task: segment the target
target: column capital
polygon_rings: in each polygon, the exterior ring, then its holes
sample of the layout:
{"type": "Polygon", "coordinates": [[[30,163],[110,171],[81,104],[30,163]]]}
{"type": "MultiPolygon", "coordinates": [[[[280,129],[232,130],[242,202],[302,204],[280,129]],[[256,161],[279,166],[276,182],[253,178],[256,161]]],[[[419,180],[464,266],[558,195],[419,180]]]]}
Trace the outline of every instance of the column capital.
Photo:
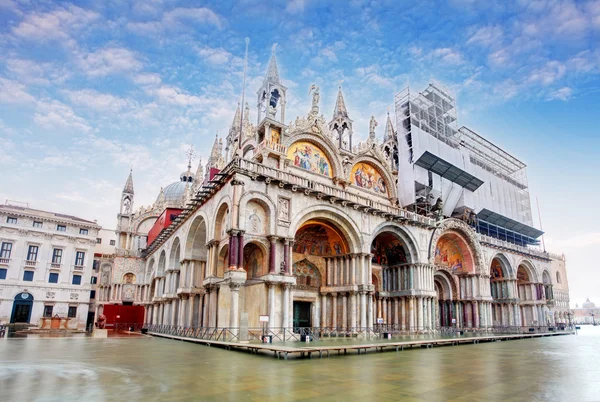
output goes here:
{"type": "Polygon", "coordinates": [[[283,288],[286,290],[288,290],[292,288],[293,286],[293,284],[288,282],[284,282],[283,284],[283,288]]]}
{"type": "Polygon", "coordinates": [[[280,238],[279,236],[273,235],[268,235],[267,238],[271,243],[276,243],[280,238]]]}
{"type": "Polygon", "coordinates": [[[217,245],[221,242],[218,240],[214,239],[212,240],[211,240],[206,243],[206,247],[208,247],[219,246],[217,245]]]}
{"type": "Polygon", "coordinates": [[[295,240],[295,238],[286,237],[282,237],[281,240],[289,245],[291,245],[295,240]]]}
{"type": "Polygon", "coordinates": [[[234,237],[239,235],[241,231],[238,229],[229,229],[227,232],[228,235],[234,237]]]}
{"type": "Polygon", "coordinates": [[[233,292],[237,292],[243,284],[238,282],[230,282],[229,285],[231,291],[233,292]]]}

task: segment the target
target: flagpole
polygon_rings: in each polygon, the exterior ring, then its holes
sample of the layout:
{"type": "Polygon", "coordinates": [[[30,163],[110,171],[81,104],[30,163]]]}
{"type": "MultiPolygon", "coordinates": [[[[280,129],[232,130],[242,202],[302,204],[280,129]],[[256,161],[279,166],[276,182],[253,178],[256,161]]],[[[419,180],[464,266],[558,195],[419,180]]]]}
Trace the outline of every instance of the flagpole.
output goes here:
{"type": "MultiPolygon", "coordinates": [[[[242,98],[241,110],[240,129],[238,143],[239,150],[242,146],[242,136],[244,116],[245,102],[246,75],[247,71],[247,64],[248,52],[249,40],[247,36],[245,39],[246,46],[245,50],[244,65],[243,79],[242,98]]],[[[242,156],[241,153],[240,151],[240,156],[242,156]]]]}

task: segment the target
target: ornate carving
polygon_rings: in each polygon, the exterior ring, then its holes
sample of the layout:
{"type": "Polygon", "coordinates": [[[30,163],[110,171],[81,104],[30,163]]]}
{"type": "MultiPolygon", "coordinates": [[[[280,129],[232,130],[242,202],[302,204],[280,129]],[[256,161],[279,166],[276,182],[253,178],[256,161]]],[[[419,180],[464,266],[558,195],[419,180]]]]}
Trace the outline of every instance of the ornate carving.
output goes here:
{"type": "Polygon", "coordinates": [[[77,293],[70,293],[70,299],[73,300],[78,300],[79,298],[79,294],[77,293]]]}
{"type": "Polygon", "coordinates": [[[284,221],[289,221],[290,219],[290,198],[280,197],[278,199],[278,219],[284,221]]]}
{"type": "Polygon", "coordinates": [[[46,298],[49,299],[54,299],[55,297],[55,292],[46,292],[46,298]]]}
{"type": "Polygon", "coordinates": [[[441,236],[446,232],[450,230],[454,230],[459,232],[466,237],[468,244],[472,249],[474,256],[474,263],[476,272],[480,274],[485,274],[485,262],[483,250],[473,230],[465,223],[457,219],[450,218],[444,220],[439,223],[431,241],[431,247],[429,253],[429,263],[433,264],[434,260],[436,246],[441,236]]]}

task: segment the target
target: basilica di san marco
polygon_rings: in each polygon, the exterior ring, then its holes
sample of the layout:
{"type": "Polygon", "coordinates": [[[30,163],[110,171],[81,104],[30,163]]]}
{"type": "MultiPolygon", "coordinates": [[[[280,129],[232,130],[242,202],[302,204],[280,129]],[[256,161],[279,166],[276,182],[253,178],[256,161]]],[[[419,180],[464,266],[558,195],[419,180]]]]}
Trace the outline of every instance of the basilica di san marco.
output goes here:
{"type": "Polygon", "coordinates": [[[525,164],[469,128],[457,126],[455,98],[441,84],[431,83],[424,91],[413,93],[408,89],[395,94],[395,109],[383,123],[371,118],[368,133],[359,133],[365,142],[358,142],[341,87],[334,105],[324,111],[320,101],[320,87],[311,86],[312,106],[305,115],[285,120],[288,90],[281,79],[274,53],[261,86],[257,91],[256,126],[250,119],[250,106],[238,107],[226,139],[216,138],[207,163],[194,169],[191,161],[178,180],[161,188],[153,205],[136,209],[133,174],[127,179],[118,216],[116,254],[99,260],[100,270],[96,314],[102,314],[105,306],[117,304],[143,309],[145,329],[163,333],[166,328],[199,337],[225,333],[223,340],[251,340],[267,332],[277,340],[290,340],[298,333],[320,336],[362,336],[380,334],[433,334],[451,330],[525,332],[530,328],[564,327],[568,322],[568,287],[564,256],[545,251],[540,243],[542,232],[534,227],[525,164]]]}

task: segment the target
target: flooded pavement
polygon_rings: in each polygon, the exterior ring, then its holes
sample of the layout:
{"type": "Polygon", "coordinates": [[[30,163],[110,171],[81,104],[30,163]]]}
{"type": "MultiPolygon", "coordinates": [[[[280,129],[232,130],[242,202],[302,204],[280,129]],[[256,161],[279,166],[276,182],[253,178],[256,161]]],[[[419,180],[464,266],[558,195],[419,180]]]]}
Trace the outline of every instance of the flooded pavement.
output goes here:
{"type": "Polygon", "coordinates": [[[148,337],[95,339],[87,337],[65,338],[17,338],[0,340],[0,401],[92,401],[227,400],[280,401],[310,399],[329,400],[362,400],[465,401],[600,401],[600,327],[583,327],[577,336],[562,336],[428,349],[416,349],[397,352],[371,353],[367,355],[284,361],[266,356],[258,356],[171,340],[148,337]]]}

